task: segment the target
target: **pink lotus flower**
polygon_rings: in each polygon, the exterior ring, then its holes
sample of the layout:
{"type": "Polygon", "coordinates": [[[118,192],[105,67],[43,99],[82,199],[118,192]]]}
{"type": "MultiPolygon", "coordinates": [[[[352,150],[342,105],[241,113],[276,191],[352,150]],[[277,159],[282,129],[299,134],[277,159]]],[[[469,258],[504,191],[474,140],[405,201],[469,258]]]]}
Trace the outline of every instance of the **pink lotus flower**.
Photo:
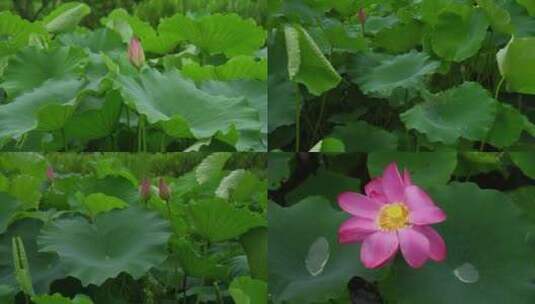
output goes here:
{"type": "Polygon", "coordinates": [[[159,195],[161,199],[167,202],[170,198],[170,191],[169,187],[165,182],[163,178],[160,178],[159,181],[159,195]]]}
{"type": "Polygon", "coordinates": [[[131,63],[137,68],[139,69],[144,64],[145,60],[145,56],[143,48],[140,41],[135,37],[132,37],[129,44],[128,49],[128,58],[131,63]]]}
{"type": "Polygon", "coordinates": [[[146,201],[145,202],[149,200],[151,195],[151,184],[150,179],[145,177],[142,181],[139,187],[139,193],[142,201],[146,201]]]}
{"type": "Polygon", "coordinates": [[[441,236],[429,225],[442,222],[446,219],[446,215],[422,189],[412,183],[409,172],[405,169],[402,176],[399,171],[396,163],[391,163],[385,170],[382,176],[374,179],[365,186],[365,195],[352,192],[341,193],[338,197],[339,206],[353,216],[341,225],[338,232],[339,242],[343,244],[358,242],[362,242],[360,258],[366,268],[379,268],[393,260],[399,247],[404,258],[411,267],[418,268],[424,265],[429,258],[435,261],[443,261],[446,256],[446,248],[445,243],[441,236]]]}
{"type": "Polygon", "coordinates": [[[55,178],[55,174],[54,170],[52,166],[48,166],[46,171],[46,175],[49,182],[52,183],[54,182],[55,178]]]}

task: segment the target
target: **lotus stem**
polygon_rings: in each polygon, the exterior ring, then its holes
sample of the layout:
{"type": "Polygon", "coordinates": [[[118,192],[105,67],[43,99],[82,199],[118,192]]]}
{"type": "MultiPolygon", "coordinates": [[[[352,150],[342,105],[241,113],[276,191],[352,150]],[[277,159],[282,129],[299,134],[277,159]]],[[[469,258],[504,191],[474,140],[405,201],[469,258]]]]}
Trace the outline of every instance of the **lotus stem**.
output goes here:
{"type": "Polygon", "coordinates": [[[295,133],[296,141],[295,148],[295,152],[299,152],[300,150],[300,127],[301,101],[301,97],[298,84],[296,84],[296,129],[295,133]]]}

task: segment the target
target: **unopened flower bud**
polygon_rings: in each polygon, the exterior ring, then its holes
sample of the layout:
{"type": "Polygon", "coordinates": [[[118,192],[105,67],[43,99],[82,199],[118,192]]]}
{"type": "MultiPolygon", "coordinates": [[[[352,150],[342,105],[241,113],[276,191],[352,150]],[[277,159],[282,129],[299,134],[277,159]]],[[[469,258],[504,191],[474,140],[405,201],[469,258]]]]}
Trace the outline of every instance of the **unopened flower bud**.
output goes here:
{"type": "Polygon", "coordinates": [[[365,12],[364,8],[360,8],[358,14],[358,18],[362,28],[362,32],[364,32],[365,25],[367,18],[366,12],[365,12]]]}
{"type": "Polygon", "coordinates": [[[139,187],[139,194],[142,201],[147,201],[150,199],[151,195],[151,183],[149,178],[143,178],[143,179],[139,187]]]}
{"type": "Polygon", "coordinates": [[[159,195],[162,200],[167,201],[170,199],[170,191],[169,187],[165,182],[163,178],[160,178],[159,181],[159,195]]]}
{"type": "Polygon", "coordinates": [[[132,37],[129,44],[128,49],[128,58],[131,63],[138,69],[142,67],[145,61],[145,55],[140,40],[135,37],[132,37]]]}
{"type": "Polygon", "coordinates": [[[48,166],[46,172],[46,176],[49,182],[52,183],[55,179],[55,173],[52,167],[50,166],[48,166]]]}

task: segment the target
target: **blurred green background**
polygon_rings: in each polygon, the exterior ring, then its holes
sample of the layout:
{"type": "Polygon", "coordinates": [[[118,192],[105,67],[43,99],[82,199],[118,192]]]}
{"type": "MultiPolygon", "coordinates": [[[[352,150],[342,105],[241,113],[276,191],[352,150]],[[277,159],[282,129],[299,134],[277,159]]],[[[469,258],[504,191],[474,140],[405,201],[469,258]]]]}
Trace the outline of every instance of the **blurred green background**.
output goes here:
{"type": "Polygon", "coordinates": [[[160,18],[171,16],[177,13],[203,14],[214,13],[237,13],[243,17],[255,19],[258,24],[265,24],[267,7],[267,0],[82,0],[78,1],[58,0],[0,0],[0,11],[5,10],[9,10],[16,13],[22,17],[32,21],[40,19],[60,4],[68,2],[80,2],[88,4],[92,9],[91,15],[85,18],[82,25],[92,28],[98,27],[101,16],[105,16],[114,9],[119,8],[123,8],[136,15],[143,20],[149,22],[153,25],[157,24],[160,18]]]}

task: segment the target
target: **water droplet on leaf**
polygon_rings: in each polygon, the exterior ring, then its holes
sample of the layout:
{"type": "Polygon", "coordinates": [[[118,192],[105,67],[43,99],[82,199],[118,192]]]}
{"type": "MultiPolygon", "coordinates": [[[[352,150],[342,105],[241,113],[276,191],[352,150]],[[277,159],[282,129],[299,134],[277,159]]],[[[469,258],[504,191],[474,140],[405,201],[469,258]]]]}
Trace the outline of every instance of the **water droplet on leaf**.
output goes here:
{"type": "Polygon", "coordinates": [[[324,268],[328,261],[330,256],[330,247],[328,241],[325,237],[319,237],[312,243],[309,249],[307,256],[305,260],[305,264],[307,269],[312,276],[317,276],[323,272],[324,268]]]}
{"type": "Polygon", "coordinates": [[[475,266],[470,263],[465,263],[455,269],[454,273],[457,278],[464,283],[470,284],[475,283],[479,280],[479,272],[475,266]]]}

